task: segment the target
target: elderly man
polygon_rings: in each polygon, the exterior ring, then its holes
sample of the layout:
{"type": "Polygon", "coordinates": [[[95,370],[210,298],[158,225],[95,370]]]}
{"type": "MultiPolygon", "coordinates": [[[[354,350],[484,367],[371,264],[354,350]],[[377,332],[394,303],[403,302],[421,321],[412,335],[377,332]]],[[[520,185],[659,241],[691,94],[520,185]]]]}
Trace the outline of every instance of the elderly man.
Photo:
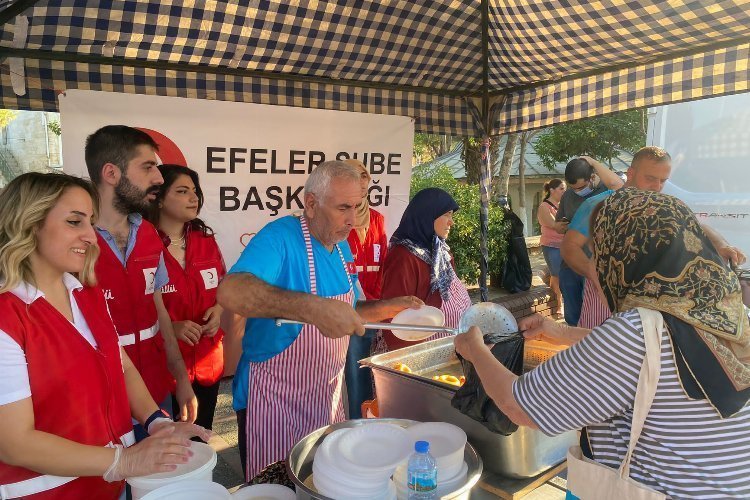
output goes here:
{"type": "Polygon", "coordinates": [[[247,479],[251,478],[269,464],[283,459],[296,442],[314,429],[344,420],[341,393],[343,372],[350,334],[364,335],[363,322],[387,319],[406,308],[419,306],[423,303],[413,296],[379,301],[363,301],[352,256],[346,240],[355,222],[356,208],[361,201],[360,174],[357,168],[343,162],[329,161],[317,166],[305,184],[304,213],[301,217],[287,216],[267,224],[250,242],[219,287],[216,300],[224,307],[247,318],[242,354],[234,380],[234,407],[237,412],[240,452],[247,479]],[[302,322],[304,326],[291,324],[275,325],[274,318],[285,318],[302,322]]]}
{"type": "MultiPolygon", "coordinates": [[[[583,290],[581,314],[577,326],[590,329],[600,325],[610,316],[610,311],[599,289],[598,280],[589,256],[588,244],[590,237],[589,227],[592,211],[598,204],[611,195],[614,191],[609,190],[588,199],[581,204],[571,222],[561,244],[561,254],[566,263],[577,273],[585,277],[585,285],[583,290]]],[[[657,147],[647,146],[636,152],[627,173],[627,181],[624,187],[632,187],[643,190],[660,192],[669,178],[671,171],[671,156],[664,150],[657,147]]],[[[745,257],[740,250],[729,245],[725,239],[714,230],[704,225],[703,229],[721,256],[735,264],[740,264],[745,261],[745,257]]]]}

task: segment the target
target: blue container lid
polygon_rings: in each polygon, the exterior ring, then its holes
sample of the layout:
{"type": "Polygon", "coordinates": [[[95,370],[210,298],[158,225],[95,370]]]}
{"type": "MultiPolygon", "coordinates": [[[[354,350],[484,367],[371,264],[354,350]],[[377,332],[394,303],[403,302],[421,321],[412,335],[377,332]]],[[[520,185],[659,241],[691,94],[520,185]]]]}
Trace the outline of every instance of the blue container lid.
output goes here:
{"type": "Polygon", "coordinates": [[[421,453],[427,453],[429,450],[429,442],[425,441],[417,441],[415,442],[415,446],[414,448],[416,452],[421,453]]]}

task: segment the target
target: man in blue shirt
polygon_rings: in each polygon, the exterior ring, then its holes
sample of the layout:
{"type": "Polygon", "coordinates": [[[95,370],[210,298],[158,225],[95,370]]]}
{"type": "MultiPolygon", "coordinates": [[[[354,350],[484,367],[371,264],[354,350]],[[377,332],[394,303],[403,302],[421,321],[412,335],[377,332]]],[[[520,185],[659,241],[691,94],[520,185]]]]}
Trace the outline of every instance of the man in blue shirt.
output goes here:
{"type": "Polygon", "coordinates": [[[304,213],[301,217],[287,216],[267,224],[250,242],[218,288],[217,301],[224,307],[247,318],[242,354],[234,379],[234,407],[237,412],[240,453],[248,481],[269,464],[283,459],[297,441],[315,429],[344,420],[341,389],[349,335],[364,335],[363,323],[391,318],[403,309],[422,305],[422,301],[413,296],[377,301],[365,301],[358,284],[356,268],[346,240],[354,224],[356,208],[361,201],[360,174],[357,168],[339,161],[328,161],[316,167],[305,184],[304,213]],[[283,318],[305,323],[275,325],[274,318],[283,318]]]}

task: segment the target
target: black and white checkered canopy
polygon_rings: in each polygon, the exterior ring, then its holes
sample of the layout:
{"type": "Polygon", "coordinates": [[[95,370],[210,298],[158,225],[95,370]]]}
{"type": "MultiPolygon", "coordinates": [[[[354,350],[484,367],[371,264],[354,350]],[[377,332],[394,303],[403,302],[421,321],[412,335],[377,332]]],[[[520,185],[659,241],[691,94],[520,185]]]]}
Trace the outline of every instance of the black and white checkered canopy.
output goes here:
{"type": "Polygon", "coordinates": [[[246,0],[240,1],[48,0],[6,0],[0,16],[0,108],[57,110],[57,93],[76,88],[414,116],[418,131],[455,135],[483,135],[481,116],[491,116],[489,134],[502,134],[632,108],[747,91],[750,72],[750,0],[502,0],[246,0]],[[481,98],[487,91],[490,106],[482,107],[481,98]]]}

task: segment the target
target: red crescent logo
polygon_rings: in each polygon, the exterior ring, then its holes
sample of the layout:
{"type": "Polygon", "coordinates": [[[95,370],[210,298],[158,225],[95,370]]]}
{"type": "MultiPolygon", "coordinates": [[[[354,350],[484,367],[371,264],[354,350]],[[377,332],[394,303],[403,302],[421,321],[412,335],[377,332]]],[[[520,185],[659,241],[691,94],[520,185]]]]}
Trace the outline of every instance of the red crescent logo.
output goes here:
{"type": "Polygon", "coordinates": [[[147,134],[157,143],[158,147],[157,155],[163,164],[175,164],[187,166],[187,163],[185,157],[177,145],[170,139],[161,133],[151,129],[140,127],[135,127],[139,130],[147,134]]]}

